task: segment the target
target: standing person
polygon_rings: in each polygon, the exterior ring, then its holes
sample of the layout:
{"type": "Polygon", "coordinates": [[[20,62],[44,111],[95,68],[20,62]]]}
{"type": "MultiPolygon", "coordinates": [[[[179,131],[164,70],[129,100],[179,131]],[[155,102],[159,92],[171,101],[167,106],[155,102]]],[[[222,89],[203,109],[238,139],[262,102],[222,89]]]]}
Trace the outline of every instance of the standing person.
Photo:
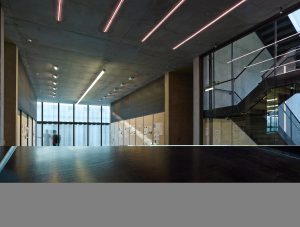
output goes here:
{"type": "Polygon", "coordinates": [[[48,130],[46,129],[44,134],[44,138],[43,145],[46,146],[50,146],[50,143],[51,135],[50,135],[48,130]]]}
{"type": "Polygon", "coordinates": [[[57,131],[55,130],[53,130],[52,145],[55,146],[59,146],[60,138],[60,137],[61,136],[57,135],[57,131]]]}

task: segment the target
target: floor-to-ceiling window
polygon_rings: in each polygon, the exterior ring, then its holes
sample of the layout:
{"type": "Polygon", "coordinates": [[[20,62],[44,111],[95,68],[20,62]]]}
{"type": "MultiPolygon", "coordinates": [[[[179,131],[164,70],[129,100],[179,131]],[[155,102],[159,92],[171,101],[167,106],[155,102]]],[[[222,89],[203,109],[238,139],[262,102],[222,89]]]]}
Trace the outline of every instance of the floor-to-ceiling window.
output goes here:
{"type": "Polygon", "coordinates": [[[204,144],[212,144],[216,145],[223,144],[247,145],[251,144],[268,145],[298,144],[297,139],[292,137],[287,134],[288,128],[279,124],[278,119],[282,115],[286,118],[290,118],[291,123],[300,135],[300,120],[295,117],[286,110],[288,106],[284,108],[283,104],[297,93],[300,82],[298,75],[300,68],[300,9],[289,14],[283,15],[275,20],[269,22],[254,30],[250,33],[222,47],[213,50],[203,58],[203,95],[204,111],[203,134],[204,144]]]}
{"type": "Polygon", "coordinates": [[[109,133],[110,117],[110,106],[81,105],[77,105],[62,103],[56,103],[38,102],[37,107],[37,144],[41,146],[94,146],[109,146],[109,139],[110,131],[109,133]],[[58,137],[58,145],[56,142],[58,137]]]}

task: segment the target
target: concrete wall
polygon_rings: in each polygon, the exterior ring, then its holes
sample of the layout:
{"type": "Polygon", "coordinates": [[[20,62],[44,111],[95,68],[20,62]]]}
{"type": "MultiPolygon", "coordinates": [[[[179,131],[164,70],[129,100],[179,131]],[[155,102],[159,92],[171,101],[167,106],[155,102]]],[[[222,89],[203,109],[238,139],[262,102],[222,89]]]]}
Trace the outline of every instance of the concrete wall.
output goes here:
{"type": "Polygon", "coordinates": [[[18,59],[20,59],[18,63],[19,69],[19,76],[18,95],[18,100],[19,100],[18,104],[18,108],[29,115],[30,116],[34,119],[36,119],[37,113],[37,98],[29,79],[28,76],[25,71],[25,68],[20,58],[18,59]]]}
{"type": "Polygon", "coordinates": [[[17,121],[18,99],[18,51],[17,47],[13,44],[9,43],[5,43],[5,53],[4,82],[5,86],[4,93],[4,135],[5,145],[11,146],[16,145],[17,141],[17,121]]]}
{"type": "Polygon", "coordinates": [[[155,113],[164,112],[164,78],[162,77],[141,88],[136,91],[117,101],[111,104],[111,121],[113,122],[130,119],[155,113]]]}
{"type": "Polygon", "coordinates": [[[165,124],[166,144],[173,145],[193,145],[193,75],[191,74],[177,73],[171,72],[166,74],[165,79],[166,94],[165,95],[165,124]]]}
{"type": "Polygon", "coordinates": [[[212,136],[212,139],[213,145],[256,145],[254,141],[243,131],[231,120],[223,119],[214,119],[211,121],[212,125],[210,125],[210,123],[209,119],[204,119],[204,145],[210,145],[210,136],[212,136]]]}
{"type": "Polygon", "coordinates": [[[4,144],[4,14],[2,8],[0,10],[0,146],[3,146],[4,144]]]}

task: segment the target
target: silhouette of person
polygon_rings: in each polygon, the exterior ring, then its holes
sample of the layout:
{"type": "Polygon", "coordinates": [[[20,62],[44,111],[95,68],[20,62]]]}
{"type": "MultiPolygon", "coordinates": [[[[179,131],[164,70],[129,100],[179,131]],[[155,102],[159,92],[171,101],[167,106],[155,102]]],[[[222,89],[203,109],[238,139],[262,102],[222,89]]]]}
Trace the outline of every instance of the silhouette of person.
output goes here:
{"type": "Polygon", "coordinates": [[[48,130],[46,129],[44,134],[44,138],[43,145],[46,146],[50,146],[50,143],[51,135],[50,135],[48,130]]]}
{"type": "Polygon", "coordinates": [[[57,131],[55,130],[53,130],[52,145],[55,146],[59,146],[60,138],[60,137],[61,136],[57,135],[57,131]]]}

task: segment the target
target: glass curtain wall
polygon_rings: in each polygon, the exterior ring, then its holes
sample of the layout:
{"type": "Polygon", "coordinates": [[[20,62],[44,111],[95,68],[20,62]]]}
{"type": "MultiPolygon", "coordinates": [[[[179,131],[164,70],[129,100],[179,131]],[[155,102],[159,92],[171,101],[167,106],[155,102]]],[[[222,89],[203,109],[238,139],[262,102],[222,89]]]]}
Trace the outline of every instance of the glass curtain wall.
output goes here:
{"type": "Polygon", "coordinates": [[[46,103],[38,102],[37,141],[38,145],[43,146],[103,146],[109,146],[109,140],[110,110],[110,106],[77,105],[61,103],[46,103]],[[54,143],[58,137],[58,144],[54,143]],[[103,115],[106,119],[101,119],[103,115]]]}
{"type": "Polygon", "coordinates": [[[295,94],[295,88],[300,82],[297,72],[300,68],[300,9],[290,14],[283,16],[262,26],[251,33],[219,49],[214,50],[207,55],[203,57],[203,81],[204,87],[203,91],[204,115],[204,122],[203,126],[204,144],[223,144],[250,145],[254,144],[263,145],[272,145],[274,144],[283,145],[288,143],[283,131],[278,123],[278,107],[285,102],[295,94]]]}

